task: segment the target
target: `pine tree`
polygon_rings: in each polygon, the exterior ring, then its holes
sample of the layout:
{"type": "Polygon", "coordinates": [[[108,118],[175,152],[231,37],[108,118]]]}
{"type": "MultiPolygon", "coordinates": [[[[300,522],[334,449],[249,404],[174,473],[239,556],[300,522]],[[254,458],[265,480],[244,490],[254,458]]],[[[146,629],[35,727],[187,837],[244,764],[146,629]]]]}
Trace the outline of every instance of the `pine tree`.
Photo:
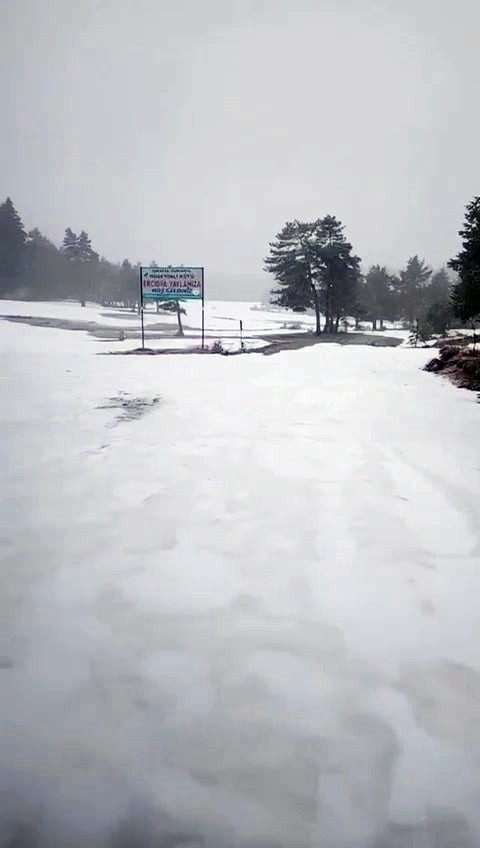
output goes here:
{"type": "Polygon", "coordinates": [[[92,268],[91,293],[91,298],[97,302],[107,305],[125,305],[123,298],[123,294],[121,280],[121,269],[116,265],[108,261],[105,257],[100,257],[92,268]]]}
{"type": "Polygon", "coordinates": [[[420,316],[425,302],[425,290],[427,281],[430,277],[432,272],[428,265],[416,255],[409,258],[406,268],[400,272],[400,294],[404,313],[410,327],[414,327],[415,323],[420,316]]]}
{"type": "Polygon", "coordinates": [[[352,313],[355,319],[355,329],[360,330],[360,322],[366,320],[370,320],[370,307],[368,294],[367,292],[365,278],[360,275],[357,283],[355,301],[353,306],[352,313]]]}
{"type": "Polygon", "coordinates": [[[425,290],[425,311],[424,316],[433,333],[443,335],[452,326],[453,320],[453,311],[451,301],[451,292],[452,284],[450,278],[446,269],[443,267],[433,274],[430,283],[425,290]]]}
{"type": "Polygon", "coordinates": [[[441,335],[445,335],[448,329],[452,326],[453,314],[450,301],[448,299],[433,301],[428,310],[426,316],[426,323],[430,326],[433,333],[441,335]]]}
{"type": "MultiPolygon", "coordinates": [[[[359,268],[360,262],[359,257],[349,255],[341,256],[335,255],[332,262],[331,248],[325,261],[328,284],[328,290],[329,298],[328,303],[325,307],[325,320],[324,333],[338,332],[340,321],[353,314],[357,300],[357,292],[361,276],[359,268]]],[[[322,297],[322,301],[327,304],[326,298],[322,297]]]]}
{"type": "Polygon", "coordinates": [[[134,309],[138,301],[139,293],[139,272],[138,268],[134,268],[127,258],[122,263],[120,270],[120,299],[124,305],[134,309]]]}
{"type": "Polygon", "coordinates": [[[25,248],[25,282],[29,297],[42,299],[61,296],[60,284],[62,277],[62,255],[55,245],[36,228],[27,233],[25,248]]]}
{"type": "Polygon", "coordinates": [[[13,286],[23,270],[25,241],[26,237],[22,222],[10,198],[8,197],[0,206],[0,287],[1,293],[6,293],[13,286]]]}
{"type": "Polygon", "coordinates": [[[321,305],[325,316],[324,333],[338,332],[340,318],[354,311],[357,298],[357,287],[360,276],[359,270],[360,258],[351,255],[352,245],[345,240],[343,224],[333,216],[328,215],[316,222],[320,233],[318,248],[318,275],[321,305]]]}
{"type": "Polygon", "coordinates": [[[313,222],[301,222],[297,220],[287,223],[270,246],[270,253],[265,262],[266,270],[273,274],[280,287],[271,292],[272,302],[282,306],[300,310],[311,308],[315,310],[317,336],[321,333],[321,309],[325,315],[324,332],[337,332],[341,317],[354,310],[359,276],[359,258],[351,254],[352,248],[343,235],[344,226],[333,216],[326,216],[313,222]]]}
{"type": "Polygon", "coordinates": [[[426,290],[427,301],[431,304],[438,302],[449,300],[451,293],[452,283],[447,271],[443,266],[442,268],[433,274],[429,285],[426,290]]]}
{"type": "Polygon", "coordinates": [[[399,274],[390,274],[390,293],[389,320],[394,321],[400,321],[403,316],[404,318],[404,310],[403,312],[404,303],[403,284],[399,274]]]}
{"type": "Polygon", "coordinates": [[[98,260],[98,255],[92,248],[91,241],[86,231],[82,230],[78,238],[78,258],[81,263],[86,264],[94,262],[98,260]]]}
{"type": "Polygon", "coordinates": [[[98,262],[99,256],[92,248],[90,239],[87,232],[82,230],[78,237],[70,228],[66,228],[63,243],[63,251],[69,272],[69,281],[73,295],[80,300],[81,305],[85,307],[87,298],[96,295],[93,269],[93,264],[98,262]]]}
{"type": "Polygon", "coordinates": [[[427,319],[423,318],[421,319],[416,319],[415,323],[411,329],[411,332],[409,336],[408,342],[410,346],[417,348],[419,344],[425,346],[427,342],[431,339],[432,332],[432,328],[427,319]]]}
{"type": "Polygon", "coordinates": [[[458,275],[459,281],[453,285],[452,300],[454,312],[462,321],[475,321],[480,315],[480,197],[476,196],[467,206],[464,227],[459,233],[462,238],[462,249],[455,258],[451,259],[448,264],[458,275]]]}
{"type": "Polygon", "coordinates": [[[73,232],[71,228],[67,227],[65,231],[63,242],[63,252],[67,261],[72,262],[78,261],[79,253],[78,240],[78,236],[73,232]]]}
{"type": "Polygon", "coordinates": [[[178,326],[177,335],[183,338],[184,334],[182,319],[182,315],[186,315],[186,309],[182,306],[180,301],[176,300],[172,301],[157,301],[157,307],[163,311],[168,312],[176,313],[178,326]]]}
{"type": "Polygon", "coordinates": [[[78,236],[70,227],[66,227],[62,247],[62,252],[65,265],[64,271],[65,275],[65,296],[70,297],[77,297],[79,285],[79,259],[78,236]]]}
{"type": "MultiPolygon", "coordinates": [[[[98,300],[97,276],[99,256],[92,248],[91,241],[86,231],[82,230],[79,236],[78,242],[79,252],[79,258],[81,269],[81,284],[82,288],[81,295],[81,305],[85,306],[86,299],[93,300],[98,300]]],[[[107,260],[103,260],[105,264],[107,260]]]]}
{"type": "Polygon", "coordinates": [[[271,291],[272,302],[281,306],[302,311],[308,308],[314,308],[316,316],[316,332],[318,336],[321,332],[320,317],[320,304],[316,262],[316,243],[318,239],[318,232],[317,222],[311,223],[305,223],[295,220],[291,222],[287,222],[274,241],[270,245],[270,254],[265,261],[266,270],[273,274],[280,287],[271,291]]]}
{"type": "Polygon", "coordinates": [[[377,321],[380,321],[380,329],[383,329],[384,320],[390,318],[392,313],[392,279],[385,266],[375,265],[368,270],[365,282],[365,305],[369,320],[372,320],[372,329],[377,330],[377,321]]]}

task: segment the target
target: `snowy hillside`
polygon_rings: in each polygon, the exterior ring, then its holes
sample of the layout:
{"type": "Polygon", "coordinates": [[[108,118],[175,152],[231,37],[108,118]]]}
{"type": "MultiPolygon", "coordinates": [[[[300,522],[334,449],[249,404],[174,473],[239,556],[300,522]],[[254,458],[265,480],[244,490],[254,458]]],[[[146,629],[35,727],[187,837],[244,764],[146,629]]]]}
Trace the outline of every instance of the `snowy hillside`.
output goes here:
{"type": "MultiPolygon", "coordinates": [[[[70,846],[103,846],[137,803],[145,826],[193,835],[189,844],[220,846],[349,847],[479,845],[480,670],[478,644],[480,409],[472,395],[419,370],[430,353],[416,350],[325,345],[269,357],[105,357],[103,340],[62,329],[43,329],[1,321],[0,326],[2,417],[0,422],[2,543],[0,780],[11,818],[27,817],[70,846]],[[451,834],[451,842],[435,841],[439,832],[451,834]]],[[[284,317],[216,303],[208,313],[208,327],[244,317],[248,334],[255,338],[284,317]]],[[[97,307],[49,306],[49,316],[122,325],[97,307]]],[[[42,315],[43,305],[1,303],[1,313],[42,315]]],[[[198,328],[198,318],[189,312],[186,323],[198,328]]]]}

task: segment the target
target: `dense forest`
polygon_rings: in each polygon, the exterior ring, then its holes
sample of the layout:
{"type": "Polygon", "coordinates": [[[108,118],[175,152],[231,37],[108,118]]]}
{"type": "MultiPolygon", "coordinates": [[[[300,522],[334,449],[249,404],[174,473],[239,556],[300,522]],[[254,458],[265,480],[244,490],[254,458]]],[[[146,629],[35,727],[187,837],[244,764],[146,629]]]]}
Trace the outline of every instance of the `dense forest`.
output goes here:
{"type": "MultiPolygon", "coordinates": [[[[277,285],[271,292],[271,303],[301,312],[312,308],[316,314],[316,332],[335,333],[345,328],[347,318],[354,318],[357,326],[368,321],[374,330],[382,330],[385,322],[402,322],[413,330],[420,340],[432,333],[443,333],[452,326],[473,325],[480,315],[480,197],[475,197],[467,206],[464,226],[460,231],[462,250],[443,267],[434,271],[419,255],[411,256],[399,273],[390,271],[385,265],[375,264],[362,274],[359,259],[345,235],[343,224],[334,216],[328,215],[311,222],[292,221],[286,224],[271,244],[264,268],[273,275],[277,285]]],[[[37,229],[26,232],[11,199],[7,198],[0,206],[0,298],[37,299],[74,299],[85,305],[87,299],[104,304],[136,308],[138,302],[139,266],[126,259],[120,264],[115,264],[96,253],[86,230],[77,234],[68,226],[65,231],[62,245],[58,247],[37,229]]],[[[180,332],[182,310],[179,304],[169,306],[178,312],[180,332]]]]}

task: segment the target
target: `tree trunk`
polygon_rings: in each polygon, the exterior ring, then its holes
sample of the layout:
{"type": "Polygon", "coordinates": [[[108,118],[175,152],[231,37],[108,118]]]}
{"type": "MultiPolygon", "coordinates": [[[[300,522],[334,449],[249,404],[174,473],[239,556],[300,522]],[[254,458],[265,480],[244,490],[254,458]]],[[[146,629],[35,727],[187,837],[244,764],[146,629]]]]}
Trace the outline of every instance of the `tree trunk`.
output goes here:
{"type": "Polygon", "coordinates": [[[334,333],[338,333],[340,317],[341,316],[337,315],[335,321],[334,333]]]}
{"type": "Polygon", "coordinates": [[[318,337],[321,333],[320,314],[320,309],[319,292],[313,279],[310,265],[308,265],[307,272],[308,279],[311,289],[313,296],[316,322],[315,333],[318,337]]]}
{"type": "Polygon", "coordinates": [[[355,330],[359,330],[360,321],[359,320],[358,316],[355,316],[355,330]]]}
{"type": "Polygon", "coordinates": [[[333,332],[333,320],[331,312],[331,292],[330,285],[328,285],[326,292],[325,319],[324,333],[328,334],[333,332]]]}
{"type": "Polygon", "coordinates": [[[320,307],[318,293],[315,288],[314,297],[315,316],[316,324],[315,333],[318,337],[321,333],[320,314],[320,307]]]}
{"type": "Polygon", "coordinates": [[[380,330],[383,331],[384,329],[384,320],[382,317],[380,320],[380,330]]]}
{"type": "Polygon", "coordinates": [[[181,306],[179,301],[177,301],[176,304],[177,315],[178,329],[178,336],[184,336],[183,326],[182,325],[181,310],[181,306]]]}
{"type": "Polygon", "coordinates": [[[372,319],[372,330],[373,332],[377,330],[377,319],[372,319]]]}

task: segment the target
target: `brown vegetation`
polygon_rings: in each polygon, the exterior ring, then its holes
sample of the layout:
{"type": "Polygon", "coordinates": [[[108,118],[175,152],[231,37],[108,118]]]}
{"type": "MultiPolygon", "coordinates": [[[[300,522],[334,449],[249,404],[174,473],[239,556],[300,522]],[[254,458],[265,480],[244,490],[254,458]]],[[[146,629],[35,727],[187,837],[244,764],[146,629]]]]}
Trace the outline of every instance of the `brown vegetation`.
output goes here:
{"type": "Polygon", "coordinates": [[[456,347],[449,345],[445,345],[440,348],[438,357],[433,359],[427,363],[424,370],[435,373],[442,373],[458,386],[464,388],[476,391],[480,391],[480,352],[465,348],[456,347]]]}

